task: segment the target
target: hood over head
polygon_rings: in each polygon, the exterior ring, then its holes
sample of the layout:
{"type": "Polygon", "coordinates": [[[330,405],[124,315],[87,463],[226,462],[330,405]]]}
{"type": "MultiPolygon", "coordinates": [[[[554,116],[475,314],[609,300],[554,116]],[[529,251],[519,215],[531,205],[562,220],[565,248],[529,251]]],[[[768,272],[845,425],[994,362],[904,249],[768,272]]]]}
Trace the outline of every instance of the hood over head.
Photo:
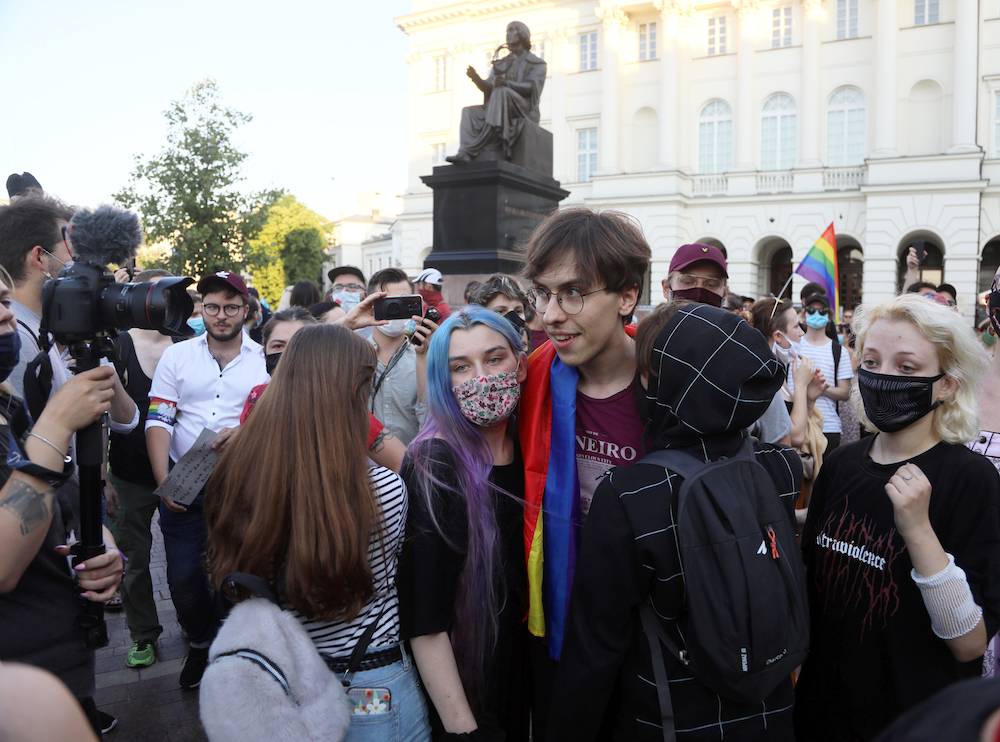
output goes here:
{"type": "Polygon", "coordinates": [[[725,450],[763,415],[784,381],[784,368],[773,355],[763,335],[737,315],[705,304],[690,304],[681,307],[657,337],[653,345],[644,411],[647,439],[651,449],[687,447],[701,445],[707,455],[714,457],[706,443],[717,440],[725,450]]]}

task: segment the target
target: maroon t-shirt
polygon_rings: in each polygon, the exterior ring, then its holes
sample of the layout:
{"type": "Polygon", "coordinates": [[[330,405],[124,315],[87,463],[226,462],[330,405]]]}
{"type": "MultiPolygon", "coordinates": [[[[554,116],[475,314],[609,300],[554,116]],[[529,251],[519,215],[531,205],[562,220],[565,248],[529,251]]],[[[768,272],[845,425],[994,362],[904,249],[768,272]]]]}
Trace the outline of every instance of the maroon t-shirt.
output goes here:
{"type": "Polygon", "coordinates": [[[581,513],[586,514],[589,510],[594,492],[603,475],[613,466],[634,464],[644,454],[643,437],[643,426],[637,401],[638,381],[634,381],[631,385],[610,397],[603,399],[595,399],[578,391],[576,401],[576,457],[581,499],[581,513]]]}

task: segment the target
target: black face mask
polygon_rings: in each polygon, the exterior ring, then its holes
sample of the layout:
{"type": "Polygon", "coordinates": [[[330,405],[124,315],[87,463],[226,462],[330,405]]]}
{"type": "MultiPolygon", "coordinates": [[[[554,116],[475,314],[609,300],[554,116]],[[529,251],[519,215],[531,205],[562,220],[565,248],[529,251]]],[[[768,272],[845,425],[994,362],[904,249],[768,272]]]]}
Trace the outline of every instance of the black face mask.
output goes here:
{"type": "Polygon", "coordinates": [[[689,289],[671,290],[671,295],[673,300],[684,300],[708,305],[716,307],[721,307],[723,301],[723,297],[716,293],[706,288],[698,286],[689,289]]]}
{"type": "Polygon", "coordinates": [[[266,370],[270,377],[272,376],[282,356],[282,352],[280,351],[275,353],[265,354],[265,358],[266,370]]]}
{"type": "Polygon", "coordinates": [[[942,403],[933,401],[933,383],[945,376],[944,372],[934,377],[913,377],[909,376],[877,374],[861,368],[858,373],[858,387],[863,403],[866,416],[875,427],[882,432],[891,433],[901,430],[927,415],[942,403]]]}

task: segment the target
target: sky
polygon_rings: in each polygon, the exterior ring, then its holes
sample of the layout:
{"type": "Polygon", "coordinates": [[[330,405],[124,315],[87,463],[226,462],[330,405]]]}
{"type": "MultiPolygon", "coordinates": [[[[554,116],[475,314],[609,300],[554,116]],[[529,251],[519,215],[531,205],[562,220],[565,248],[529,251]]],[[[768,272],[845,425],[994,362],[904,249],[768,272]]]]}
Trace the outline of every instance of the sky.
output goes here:
{"type": "Polygon", "coordinates": [[[247,190],[281,187],[329,219],[354,210],[360,192],[402,193],[406,180],[406,38],[392,20],[410,10],[411,0],[271,0],[87,0],[0,0],[0,69],[4,70],[0,108],[0,181],[12,172],[32,171],[47,191],[73,204],[93,206],[105,202],[127,182],[136,155],[155,155],[166,141],[165,109],[200,79],[215,79],[225,104],[254,116],[234,137],[238,146],[249,155],[244,166],[247,190]]]}

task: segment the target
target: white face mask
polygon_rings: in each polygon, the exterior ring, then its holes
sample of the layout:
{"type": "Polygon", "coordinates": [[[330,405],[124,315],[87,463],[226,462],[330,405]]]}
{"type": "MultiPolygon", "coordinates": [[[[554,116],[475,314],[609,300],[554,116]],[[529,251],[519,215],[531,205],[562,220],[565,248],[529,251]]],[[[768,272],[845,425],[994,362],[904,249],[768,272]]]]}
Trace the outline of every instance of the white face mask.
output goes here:
{"type": "Polygon", "coordinates": [[[772,351],[776,358],[786,366],[790,365],[798,356],[794,349],[794,345],[788,337],[783,333],[778,332],[782,338],[789,344],[789,348],[783,348],[778,340],[773,344],[772,351]]]}
{"type": "Polygon", "coordinates": [[[346,312],[348,312],[360,303],[362,296],[358,293],[353,293],[345,290],[332,294],[332,298],[340,302],[341,307],[346,312]]]}
{"type": "Polygon", "coordinates": [[[409,320],[403,319],[395,319],[389,321],[386,325],[375,328],[384,335],[391,338],[397,338],[405,332],[406,322],[409,320]]]}

